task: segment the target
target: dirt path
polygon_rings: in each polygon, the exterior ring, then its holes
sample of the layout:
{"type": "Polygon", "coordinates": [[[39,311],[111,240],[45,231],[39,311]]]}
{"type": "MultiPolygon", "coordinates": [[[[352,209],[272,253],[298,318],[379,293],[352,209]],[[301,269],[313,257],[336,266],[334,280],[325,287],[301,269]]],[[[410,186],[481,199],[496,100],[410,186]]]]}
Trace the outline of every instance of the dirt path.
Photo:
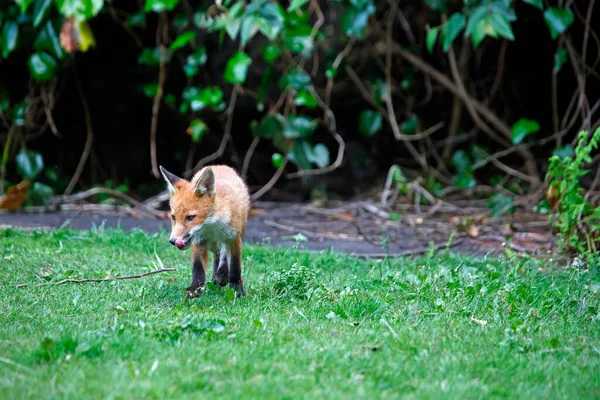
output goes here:
{"type": "MultiPolygon", "coordinates": [[[[547,255],[554,245],[554,240],[544,216],[516,215],[510,220],[490,220],[481,215],[466,218],[453,215],[428,216],[409,212],[392,216],[383,211],[364,203],[347,204],[336,208],[318,208],[305,204],[271,203],[259,203],[253,208],[244,240],[253,243],[266,243],[277,246],[290,246],[298,243],[300,248],[310,250],[322,250],[331,248],[336,251],[364,257],[382,257],[386,255],[408,255],[425,253],[431,242],[437,248],[445,248],[453,231],[452,250],[463,254],[480,255],[490,254],[497,255],[503,252],[505,246],[517,251],[540,256],[547,255]]],[[[151,233],[171,227],[167,219],[139,218],[117,213],[56,212],[52,213],[0,213],[0,225],[5,225],[31,228],[35,227],[85,229],[103,226],[107,228],[120,227],[126,230],[138,228],[151,233]]]]}

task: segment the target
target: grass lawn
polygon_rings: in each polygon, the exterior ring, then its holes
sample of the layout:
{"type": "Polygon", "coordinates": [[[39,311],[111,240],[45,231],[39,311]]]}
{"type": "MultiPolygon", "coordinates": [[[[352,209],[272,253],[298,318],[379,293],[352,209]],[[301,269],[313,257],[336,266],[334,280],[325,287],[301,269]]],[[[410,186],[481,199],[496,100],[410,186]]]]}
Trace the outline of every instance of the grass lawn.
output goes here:
{"type": "Polygon", "coordinates": [[[292,241],[286,250],[263,246],[245,246],[244,260],[246,298],[236,300],[229,291],[209,288],[199,299],[185,300],[182,295],[190,280],[189,250],[181,253],[167,242],[168,234],[149,235],[139,232],[106,231],[86,232],[62,230],[49,233],[0,229],[0,399],[41,398],[114,398],[131,399],[218,398],[300,399],[409,398],[600,398],[600,272],[597,266],[587,272],[513,257],[471,259],[439,251],[414,259],[406,258],[378,261],[365,261],[330,252],[312,253],[296,250],[292,241]],[[123,275],[145,272],[162,266],[178,270],[127,281],[16,288],[16,284],[123,275]]]}

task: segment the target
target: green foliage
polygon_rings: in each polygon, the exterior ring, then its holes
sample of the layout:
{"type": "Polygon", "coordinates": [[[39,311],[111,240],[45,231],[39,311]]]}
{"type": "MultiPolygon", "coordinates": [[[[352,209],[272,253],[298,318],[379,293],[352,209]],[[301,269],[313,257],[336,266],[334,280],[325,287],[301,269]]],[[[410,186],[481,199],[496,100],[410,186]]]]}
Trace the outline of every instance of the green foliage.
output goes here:
{"type": "Polygon", "coordinates": [[[279,169],[281,166],[283,162],[283,156],[279,153],[273,153],[272,156],[272,164],[275,168],[279,169]]]}
{"type": "Polygon", "coordinates": [[[372,110],[363,110],[359,116],[359,131],[365,136],[370,137],[374,135],[381,130],[382,126],[382,116],[380,112],[372,110]]]}
{"type": "Polygon", "coordinates": [[[31,74],[34,79],[38,81],[46,81],[51,79],[55,76],[57,68],[57,64],[55,59],[47,53],[43,52],[39,52],[31,55],[28,62],[28,67],[31,74]]]}
{"type": "Polygon", "coordinates": [[[341,28],[346,35],[350,37],[363,38],[365,34],[365,30],[367,26],[369,17],[375,12],[375,7],[372,0],[367,0],[363,1],[351,1],[345,8],[345,10],[341,20],[341,28]]]}
{"type": "Polygon", "coordinates": [[[208,129],[207,125],[206,124],[203,120],[199,119],[194,119],[190,124],[190,125],[187,132],[191,134],[192,140],[196,143],[200,143],[202,139],[202,138],[208,129]]]}
{"type": "Polygon", "coordinates": [[[104,0],[55,0],[55,3],[61,15],[68,17],[76,17],[81,20],[86,20],[94,17],[104,8],[104,0]]]}
{"type": "Polygon", "coordinates": [[[169,10],[173,10],[177,4],[178,4],[179,0],[146,0],[144,10],[147,12],[151,11],[155,12],[159,12],[169,10]]]}
{"type": "Polygon", "coordinates": [[[272,287],[277,294],[298,297],[307,297],[308,290],[316,277],[315,271],[305,266],[297,264],[295,264],[290,268],[271,272],[270,277],[272,287]]]}
{"type": "Polygon", "coordinates": [[[38,152],[23,149],[16,155],[16,161],[17,171],[22,178],[26,180],[31,180],[35,179],[37,175],[41,172],[44,166],[42,155],[38,152]]]}
{"type": "Polygon", "coordinates": [[[547,9],[544,13],[544,18],[549,29],[552,39],[556,39],[559,35],[565,32],[574,21],[574,17],[573,12],[569,9],[565,9],[552,7],[547,9]]]}
{"type": "Polygon", "coordinates": [[[193,31],[186,31],[177,36],[177,37],[170,46],[169,49],[172,51],[185,47],[187,44],[195,39],[197,35],[197,33],[193,31]]]}
{"type": "Polygon", "coordinates": [[[456,173],[454,177],[454,182],[457,187],[463,189],[468,189],[473,187],[477,184],[473,176],[473,169],[472,162],[471,158],[467,152],[463,150],[457,150],[453,155],[451,161],[455,169],[456,173]]]}
{"type": "Polygon", "coordinates": [[[227,64],[225,69],[224,78],[225,82],[235,84],[243,84],[246,80],[248,69],[252,61],[250,57],[246,53],[242,52],[238,52],[230,58],[227,64]]]}
{"type": "Polygon", "coordinates": [[[16,48],[18,39],[19,31],[18,25],[16,21],[6,21],[2,27],[2,31],[0,37],[0,47],[2,50],[2,56],[5,58],[16,48]]]}
{"type": "Polygon", "coordinates": [[[559,199],[556,213],[550,215],[550,223],[558,230],[559,242],[559,248],[571,250],[581,254],[590,252],[594,254],[599,250],[600,238],[600,206],[593,207],[580,183],[580,178],[590,172],[584,167],[591,162],[591,154],[593,150],[597,149],[600,142],[600,128],[598,128],[591,137],[587,131],[580,131],[574,157],[554,155],[549,159],[550,163],[546,179],[550,187],[549,192],[552,196],[559,199]]]}
{"type": "Polygon", "coordinates": [[[522,118],[513,125],[512,130],[512,141],[514,145],[521,143],[526,137],[539,131],[540,127],[539,123],[536,121],[522,118]]]}

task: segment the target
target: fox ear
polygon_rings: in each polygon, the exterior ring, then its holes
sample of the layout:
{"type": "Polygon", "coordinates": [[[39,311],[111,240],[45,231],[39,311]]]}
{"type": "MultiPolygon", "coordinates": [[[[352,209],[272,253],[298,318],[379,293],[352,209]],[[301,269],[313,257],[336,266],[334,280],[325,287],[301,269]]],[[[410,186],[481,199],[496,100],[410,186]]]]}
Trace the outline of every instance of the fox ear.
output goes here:
{"type": "Polygon", "coordinates": [[[201,197],[205,195],[212,196],[215,190],[215,177],[212,168],[207,168],[199,178],[195,188],[195,192],[198,197],[201,197]]]}
{"type": "Polygon", "coordinates": [[[175,193],[177,190],[175,186],[176,183],[182,180],[183,179],[171,173],[165,169],[161,166],[159,166],[160,171],[163,178],[166,181],[168,189],[170,193],[171,194],[175,193]]]}

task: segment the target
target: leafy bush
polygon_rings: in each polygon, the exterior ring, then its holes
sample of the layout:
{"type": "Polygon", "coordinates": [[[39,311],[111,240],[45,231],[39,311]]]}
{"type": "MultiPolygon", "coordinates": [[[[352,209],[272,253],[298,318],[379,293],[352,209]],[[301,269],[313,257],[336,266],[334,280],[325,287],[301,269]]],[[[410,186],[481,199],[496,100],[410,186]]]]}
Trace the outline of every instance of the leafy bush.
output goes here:
{"type": "Polygon", "coordinates": [[[549,196],[556,201],[557,213],[549,215],[553,226],[558,230],[559,240],[559,246],[563,249],[580,253],[597,252],[600,241],[600,207],[595,207],[590,203],[588,195],[580,183],[580,179],[590,171],[584,167],[591,162],[591,152],[598,147],[600,140],[600,128],[598,128],[591,137],[587,131],[581,131],[579,135],[574,157],[555,155],[550,158],[550,164],[546,179],[550,184],[549,196]]]}

